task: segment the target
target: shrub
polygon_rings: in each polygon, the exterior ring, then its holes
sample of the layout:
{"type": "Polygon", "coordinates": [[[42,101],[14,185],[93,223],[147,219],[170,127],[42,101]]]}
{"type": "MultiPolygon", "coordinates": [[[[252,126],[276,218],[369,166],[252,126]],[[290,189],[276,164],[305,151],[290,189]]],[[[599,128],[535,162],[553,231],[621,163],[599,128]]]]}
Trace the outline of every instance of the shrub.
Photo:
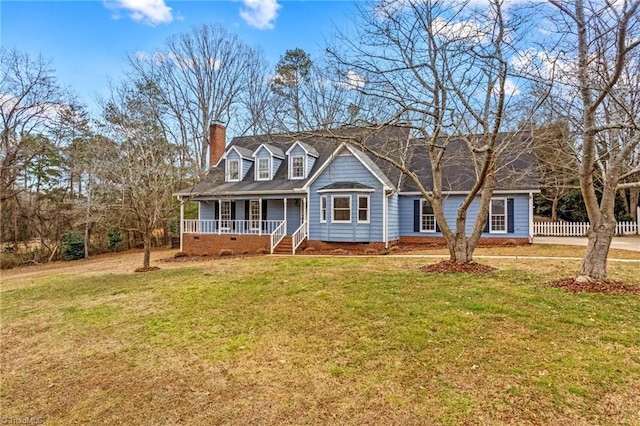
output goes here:
{"type": "Polygon", "coordinates": [[[173,257],[176,259],[179,258],[189,257],[188,253],[181,251],[177,252],[176,252],[173,257]]]}
{"type": "Polygon", "coordinates": [[[234,254],[233,250],[229,249],[223,249],[217,254],[222,257],[223,256],[230,256],[234,254]]]}
{"type": "Polygon", "coordinates": [[[61,251],[63,255],[66,260],[75,260],[84,258],[84,250],[85,244],[83,236],[79,233],[75,231],[71,231],[64,234],[62,238],[62,242],[61,251]]]}
{"type": "Polygon", "coordinates": [[[241,251],[242,256],[243,255],[247,255],[249,254],[249,250],[247,249],[245,249],[241,251]]]}
{"type": "Polygon", "coordinates": [[[122,243],[123,239],[122,235],[119,229],[113,229],[109,230],[107,234],[109,239],[108,244],[109,249],[111,252],[115,252],[120,250],[120,244],[122,243]]]}
{"type": "Polygon", "coordinates": [[[256,252],[256,254],[260,255],[269,254],[269,250],[265,248],[259,248],[256,252]]]}
{"type": "Polygon", "coordinates": [[[0,269],[12,269],[17,266],[18,266],[22,263],[22,259],[18,254],[10,252],[0,252],[0,269]]]}
{"type": "Polygon", "coordinates": [[[311,246],[310,247],[306,247],[304,250],[305,253],[311,253],[316,251],[316,248],[311,246]]]}

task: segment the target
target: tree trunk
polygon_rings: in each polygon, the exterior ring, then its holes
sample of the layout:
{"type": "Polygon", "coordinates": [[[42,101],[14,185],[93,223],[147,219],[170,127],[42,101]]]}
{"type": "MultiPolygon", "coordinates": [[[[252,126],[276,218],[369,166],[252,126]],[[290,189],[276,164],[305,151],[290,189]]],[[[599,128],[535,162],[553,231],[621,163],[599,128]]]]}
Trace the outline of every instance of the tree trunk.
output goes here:
{"type": "Polygon", "coordinates": [[[470,245],[465,235],[456,234],[453,240],[448,246],[450,255],[450,261],[457,263],[468,263],[473,261],[473,249],[470,245]]]}
{"type": "Polygon", "coordinates": [[[558,207],[558,197],[554,197],[553,201],[552,199],[551,214],[551,221],[553,222],[557,222],[558,220],[558,213],[557,215],[558,207]]]}
{"type": "Polygon", "coordinates": [[[582,269],[580,275],[595,280],[606,280],[607,276],[606,271],[606,266],[608,254],[612,239],[615,232],[616,222],[613,220],[606,223],[593,224],[587,233],[588,239],[588,245],[583,260],[582,269]]]}
{"type": "Polygon", "coordinates": [[[634,219],[634,220],[638,220],[637,213],[637,209],[640,197],[640,188],[630,188],[630,213],[634,219]]]}
{"type": "Polygon", "coordinates": [[[144,247],[143,268],[145,269],[149,269],[150,265],[150,260],[151,242],[152,238],[150,233],[145,233],[144,236],[144,247]]]}

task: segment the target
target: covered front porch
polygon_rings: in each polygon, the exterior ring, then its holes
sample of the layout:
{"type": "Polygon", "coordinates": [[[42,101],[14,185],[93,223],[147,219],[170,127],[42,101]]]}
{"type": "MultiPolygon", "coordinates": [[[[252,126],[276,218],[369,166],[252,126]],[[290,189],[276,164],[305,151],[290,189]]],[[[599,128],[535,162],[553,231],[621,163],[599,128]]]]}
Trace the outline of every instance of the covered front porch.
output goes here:
{"type": "Polygon", "coordinates": [[[198,219],[184,219],[184,203],[181,208],[181,251],[194,251],[226,249],[248,251],[263,248],[272,253],[281,246],[279,252],[288,252],[293,253],[308,236],[307,211],[307,204],[305,195],[295,197],[269,198],[242,198],[222,197],[214,199],[195,199],[199,204],[198,219]]]}

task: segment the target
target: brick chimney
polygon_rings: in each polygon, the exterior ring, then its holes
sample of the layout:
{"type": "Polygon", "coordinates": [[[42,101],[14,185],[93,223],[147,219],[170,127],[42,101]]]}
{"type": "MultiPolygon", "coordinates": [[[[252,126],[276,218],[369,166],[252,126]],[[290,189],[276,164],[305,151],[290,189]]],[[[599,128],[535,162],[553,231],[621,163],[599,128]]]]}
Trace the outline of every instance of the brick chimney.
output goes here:
{"type": "Polygon", "coordinates": [[[226,144],[226,128],[223,122],[215,121],[210,124],[209,147],[209,168],[214,167],[225,152],[226,144]]]}

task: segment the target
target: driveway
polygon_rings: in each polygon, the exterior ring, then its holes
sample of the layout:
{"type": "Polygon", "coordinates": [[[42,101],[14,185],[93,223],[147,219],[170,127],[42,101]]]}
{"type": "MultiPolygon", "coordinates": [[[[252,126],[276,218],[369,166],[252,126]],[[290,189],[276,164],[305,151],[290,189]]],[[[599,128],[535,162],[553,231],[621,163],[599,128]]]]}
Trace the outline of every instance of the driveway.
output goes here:
{"type": "MultiPolygon", "coordinates": [[[[534,239],[534,244],[554,244],[569,245],[586,246],[588,241],[586,237],[552,237],[536,236],[534,239]]],[[[613,248],[635,251],[640,251],[640,236],[634,236],[614,237],[611,246],[613,248]]]]}

